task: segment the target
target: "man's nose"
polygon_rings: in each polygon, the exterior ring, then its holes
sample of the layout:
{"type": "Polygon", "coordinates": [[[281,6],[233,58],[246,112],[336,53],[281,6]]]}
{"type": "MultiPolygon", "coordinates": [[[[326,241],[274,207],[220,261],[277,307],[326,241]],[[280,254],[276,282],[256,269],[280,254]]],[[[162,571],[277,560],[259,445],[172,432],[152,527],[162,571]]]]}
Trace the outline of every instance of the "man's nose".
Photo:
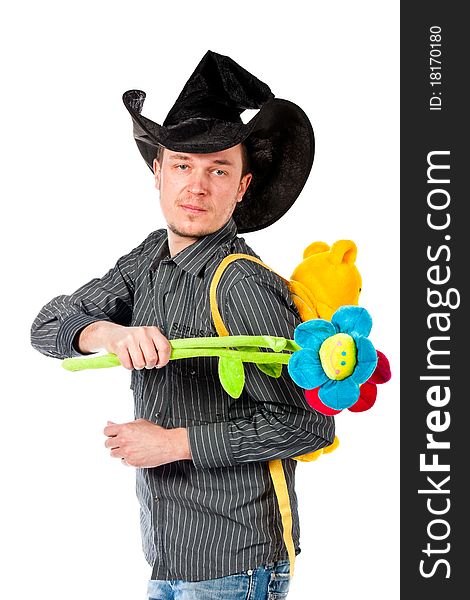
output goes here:
{"type": "Polygon", "coordinates": [[[197,169],[195,168],[190,175],[190,179],[188,184],[188,188],[191,193],[199,195],[203,195],[207,192],[208,178],[208,174],[202,169],[197,169]]]}

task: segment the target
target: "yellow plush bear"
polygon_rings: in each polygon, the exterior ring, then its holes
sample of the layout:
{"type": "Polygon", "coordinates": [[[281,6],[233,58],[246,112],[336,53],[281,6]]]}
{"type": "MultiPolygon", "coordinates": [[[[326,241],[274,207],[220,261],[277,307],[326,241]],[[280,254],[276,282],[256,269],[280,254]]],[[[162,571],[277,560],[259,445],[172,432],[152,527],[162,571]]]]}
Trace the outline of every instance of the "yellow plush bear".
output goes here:
{"type": "Polygon", "coordinates": [[[356,244],[350,240],[338,240],[331,247],[324,242],[314,242],[305,249],[302,262],[296,267],[289,282],[290,291],[303,321],[318,318],[330,320],[332,315],[342,305],[357,305],[362,283],[361,276],[355,264],[357,249],[356,244]]]}

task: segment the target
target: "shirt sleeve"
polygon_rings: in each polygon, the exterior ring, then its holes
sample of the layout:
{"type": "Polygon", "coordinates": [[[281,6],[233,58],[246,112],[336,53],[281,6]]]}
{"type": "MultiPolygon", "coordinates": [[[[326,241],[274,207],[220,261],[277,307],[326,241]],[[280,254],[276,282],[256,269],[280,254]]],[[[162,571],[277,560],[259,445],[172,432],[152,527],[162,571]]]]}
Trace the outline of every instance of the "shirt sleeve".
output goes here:
{"type": "MultiPolygon", "coordinates": [[[[236,465],[247,462],[291,458],[320,449],[333,443],[335,433],[334,418],[320,413],[309,407],[305,399],[304,391],[293,382],[284,365],[280,379],[273,378],[261,372],[254,364],[245,363],[245,392],[256,402],[256,410],[250,418],[236,418],[226,422],[210,424],[189,428],[188,432],[193,461],[197,467],[204,468],[236,465]]],[[[221,311],[225,324],[231,335],[254,335],[265,334],[293,339],[294,329],[301,321],[285,287],[284,293],[279,287],[255,276],[248,276],[237,282],[230,290],[221,311]]]]}
{"type": "Polygon", "coordinates": [[[78,289],[70,295],[60,295],[54,298],[42,308],[32,324],[31,331],[31,342],[33,347],[45,355],[60,359],[82,355],[74,345],[75,338],[84,327],[96,321],[105,320],[128,326],[132,318],[135,276],[138,258],[147,240],[144,240],[139,246],[120,258],[115,265],[102,277],[93,279],[78,289]]]}

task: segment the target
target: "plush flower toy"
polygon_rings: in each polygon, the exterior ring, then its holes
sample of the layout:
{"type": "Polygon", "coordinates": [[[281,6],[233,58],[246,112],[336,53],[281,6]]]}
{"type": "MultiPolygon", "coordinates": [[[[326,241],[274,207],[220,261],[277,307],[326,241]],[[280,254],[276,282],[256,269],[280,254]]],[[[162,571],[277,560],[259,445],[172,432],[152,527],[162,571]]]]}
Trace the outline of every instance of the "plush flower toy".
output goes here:
{"type": "MultiPolygon", "coordinates": [[[[238,398],[243,391],[245,380],[243,363],[248,362],[254,363],[266,374],[272,377],[279,377],[282,371],[282,365],[288,365],[288,372],[295,383],[306,390],[306,400],[313,408],[325,414],[336,414],[346,407],[355,412],[367,410],[374,404],[376,396],[376,384],[388,381],[390,374],[388,359],[380,352],[376,351],[368,337],[372,324],[371,316],[364,308],[355,306],[343,306],[334,313],[331,322],[321,319],[313,319],[302,323],[295,329],[294,340],[271,336],[235,336],[175,339],[170,341],[172,349],[170,360],[206,356],[219,356],[218,371],[221,385],[231,397],[238,398]],[[273,352],[261,352],[260,348],[267,348],[273,352]]],[[[89,358],[71,358],[63,360],[63,368],[72,371],[116,366],[121,363],[115,354],[108,354],[89,358]]]]}
{"type": "Polygon", "coordinates": [[[355,306],[342,306],[334,313],[330,322],[323,319],[315,319],[303,323],[295,329],[294,340],[302,349],[293,355],[288,365],[289,374],[296,384],[305,389],[307,402],[318,411],[328,415],[339,414],[345,407],[354,412],[361,412],[371,408],[375,401],[377,393],[376,384],[388,381],[391,375],[388,361],[384,354],[376,350],[368,338],[372,325],[372,320],[368,312],[363,308],[355,306]]]}
{"type": "MultiPolygon", "coordinates": [[[[314,242],[305,249],[302,262],[297,266],[289,280],[283,278],[289,289],[303,321],[295,330],[293,340],[266,335],[250,336],[230,336],[222,321],[216,302],[216,288],[225,268],[235,260],[251,260],[271,269],[258,259],[248,255],[229,255],[222,262],[213,279],[210,292],[212,317],[219,337],[175,339],[170,341],[172,349],[170,360],[207,356],[219,356],[218,372],[221,385],[232,398],[239,398],[243,390],[245,379],[243,362],[255,363],[262,372],[271,377],[280,377],[283,365],[288,365],[288,372],[295,383],[304,389],[307,402],[314,409],[327,415],[334,415],[346,408],[353,412],[362,412],[372,407],[377,397],[377,384],[385,383],[391,376],[389,363],[384,354],[376,350],[368,338],[372,325],[372,320],[367,310],[356,305],[362,285],[362,279],[355,265],[357,249],[352,240],[338,240],[331,247],[323,242],[314,242]],[[268,348],[271,352],[260,351],[268,348]]],[[[65,359],[62,366],[71,371],[120,365],[117,355],[108,354],[94,357],[65,359]]]]}

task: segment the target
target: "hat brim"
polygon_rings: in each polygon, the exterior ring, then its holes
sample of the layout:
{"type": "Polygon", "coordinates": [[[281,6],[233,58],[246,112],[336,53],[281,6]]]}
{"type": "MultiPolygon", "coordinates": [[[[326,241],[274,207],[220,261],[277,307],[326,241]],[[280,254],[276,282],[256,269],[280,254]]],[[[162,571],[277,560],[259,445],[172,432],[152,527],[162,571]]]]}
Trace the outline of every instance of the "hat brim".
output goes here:
{"type": "Polygon", "coordinates": [[[191,119],[173,127],[163,127],[140,114],[146,94],[138,90],[130,90],[123,95],[124,104],[132,116],[134,127],[134,138],[142,156],[151,170],[160,145],[173,151],[191,153],[209,153],[224,150],[243,142],[246,146],[250,160],[250,171],[253,177],[242,201],[238,203],[233,215],[239,233],[251,232],[265,228],[280,219],[291,207],[303,189],[313,165],[315,145],[313,129],[308,118],[302,109],[292,102],[277,98],[269,99],[248,123],[235,123],[199,118],[191,119]]]}

